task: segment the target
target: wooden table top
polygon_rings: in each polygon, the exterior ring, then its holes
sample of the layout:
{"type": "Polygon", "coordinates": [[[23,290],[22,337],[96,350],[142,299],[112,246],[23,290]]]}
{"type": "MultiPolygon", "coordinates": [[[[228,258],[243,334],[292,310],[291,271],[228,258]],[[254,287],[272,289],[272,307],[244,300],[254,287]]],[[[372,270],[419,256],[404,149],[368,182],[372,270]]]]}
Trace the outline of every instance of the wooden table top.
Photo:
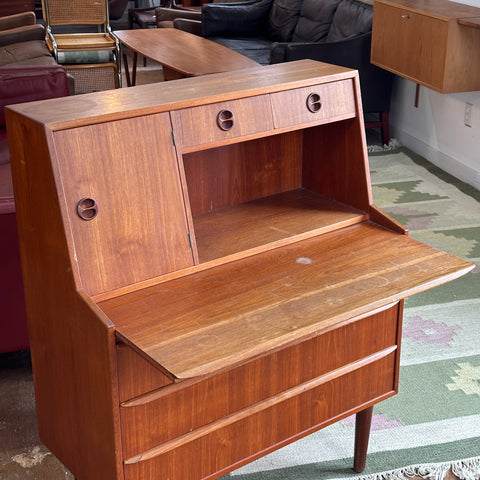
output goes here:
{"type": "Polygon", "coordinates": [[[173,28],[160,28],[158,29],[144,29],[122,30],[113,32],[121,43],[136,52],[175,71],[187,76],[197,76],[249,68],[258,67],[258,63],[228,48],[199,36],[173,28]]]}

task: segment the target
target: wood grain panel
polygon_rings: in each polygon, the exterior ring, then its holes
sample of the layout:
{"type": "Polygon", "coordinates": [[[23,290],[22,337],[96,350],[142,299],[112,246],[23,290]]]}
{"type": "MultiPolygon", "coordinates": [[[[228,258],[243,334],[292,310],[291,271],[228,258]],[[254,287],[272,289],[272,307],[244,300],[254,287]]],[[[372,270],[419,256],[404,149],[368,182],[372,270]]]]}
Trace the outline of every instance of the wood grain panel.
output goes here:
{"type": "Polygon", "coordinates": [[[476,91],[480,91],[480,52],[478,47],[480,44],[480,8],[478,8],[477,24],[475,27],[474,22],[470,22],[469,26],[464,26],[459,22],[451,22],[450,31],[450,39],[447,52],[446,63],[447,67],[445,73],[444,92],[454,92],[459,91],[463,92],[476,91]]]}
{"type": "Polygon", "coordinates": [[[137,400],[123,404],[120,410],[123,435],[122,439],[124,456],[128,458],[228,415],[322,375],[390,347],[395,347],[397,342],[398,305],[386,310],[322,333],[318,336],[296,345],[278,351],[233,369],[194,383],[183,382],[170,388],[168,387],[137,400]],[[375,332],[373,340],[371,332],[375,332]]]}
{"type": "Polygon", "coordinates": [[[364,135],[363,121],[356,118],[332,124],[327,124],[304,130],[302,183],[304,187],[314,192],[364,211],[368,211],[373,202],[372,197],[369,173],[368,156],[362,146],[364,135]]]}
{"type": "MultiPolygon", "coordinates": [[[[172,112],[172,121],[177,145],[185,147],[226,140],[260,132],[267,132],[273,129],[272,113],[269,96],[265,95],[226,102],[215,103],[201,107],[194,107],[172,112]],[[217,119],[221,112],[230,112],[222,117],[226,119],[231,118],[231,128],[225,131],[220,128],[217,119]]],[[[228,122],[224,122],[225,127],[228,127],[228,122]]]]}
{"type": "Polygon", "coordinates": [[[354,91],[352,79],[341,81],[328,83],[311,87],[280,92],[271,95],[275,127],[279,128],[320,122],[333,121],[340,119],[350,118],[356,116],[356,108],[354,91]],[[307,107],[309,95],[315,96],[317,111],[312,111],[307,107]]]}
{"type": "Polygon", "coordinates": [[[88,294],[94,295],[193,265],[193,257],[188,238],[188,229],[177,164],[170,133],[171,129],[168,114],[156,115],[57,132],[54,137],[66,209],[72,233],[75,256],[74,262],[78,267],[82,286],[88,294]],[[76,212],[77,204],[84,197],[96,199],[98,206],[98,215],[91,221],[82,220],[76,212]],[[134,142],[140,131],[142,135],[142,142],[134,142]]]}
{"type": "Polygon", "coordinates": [[[126,461],[125,468],[125,480],[164,478],[181,478],[185,480],[216,478],[215,472],[226,473],[246,462],[266,453],[270,450],[297,439],[349,414],[359,410],[359,407],[393,394],[392,375],[396,356],[392,354],[365,367],[339,377],[292,397],[278,398],[275,402],[258,405],[207,428],[198,437],[195,431],[176,442],[160,446],[158,451],[153,450],[138,457],[126,461]],[[183,462],[184,458],[189,458],[189,463],[183,462]]]}
{"type": "Polygon", "coordinates": [[[447,47],[448,22],[441,19],[431,18],[411,11],[382,4],[376,2],[374,13],[375,22],[372,45],[372,62],[377,65],[384,66],[393,72],[436,89],[442,89],[444,76],[447,47]]]}
{"type": "Polygon", "coordinates": [[[119,392],[119,401],[122,402],[146,393],[160,388],[173,382],[169,377],[153,366],[136,352],[125,344],[119,343],[116,348],[119,392]]]}
{"type": "Polygon", "coordinates": [[[304,189],[296,189],[236,206],[217,210],[211,213],[201,215],[194,218],[195,233],[200,262],[204,262],[255,249],[257,254],[259,249],[266,250],[272,248],[272,244],[283,245],[367,220],[368,216],[363,212],[313,193],[304,189]]]}
{"type": "Polygon", "coordinates": [[[191,210],[194,216],[218,209],[243,203],[301,187],[302,174],[303,137],[302,132],[292,132],[290,133],[249,141],[183,155],[183,161],[191,210]]]}

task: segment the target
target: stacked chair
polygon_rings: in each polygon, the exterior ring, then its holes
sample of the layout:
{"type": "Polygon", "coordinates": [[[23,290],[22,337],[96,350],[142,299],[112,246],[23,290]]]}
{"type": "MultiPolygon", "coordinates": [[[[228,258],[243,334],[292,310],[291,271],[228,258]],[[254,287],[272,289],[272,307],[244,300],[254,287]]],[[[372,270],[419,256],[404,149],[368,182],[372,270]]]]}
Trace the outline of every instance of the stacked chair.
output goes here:
{"type": "Polygon", "coordinates": [[[58,63],[65,65],[67,70],[75,79],[75,94],[117,88],[121,86],[120,48],[118,41],[112,32],[109,21],[109,0],[42,0],[43,15],[47,34],[46,40],[49,49],[58,63]]]}

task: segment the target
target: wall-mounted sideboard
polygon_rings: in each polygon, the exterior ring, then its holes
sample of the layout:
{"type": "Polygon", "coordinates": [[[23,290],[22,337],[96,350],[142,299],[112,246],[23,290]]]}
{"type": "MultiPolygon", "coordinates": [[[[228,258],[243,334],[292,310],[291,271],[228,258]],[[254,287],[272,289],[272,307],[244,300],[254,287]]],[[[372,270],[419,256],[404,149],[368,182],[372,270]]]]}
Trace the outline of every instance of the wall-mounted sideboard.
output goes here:
{"type": "Polygon", "coordinates": [[[466,92],[480,90],[480,8],[465,5],[447,0],[375,0],[372,39],[371,63],[442,93],[466,92]]]}
{"type": "Polygon", "coordinates": [[[397,393],[403,298],[459,277],[473,268],[471,264],[407,237],[405,229],[373,204],[357,71],[306,60],[276,65],[8,107],[7,117],[25,284],[39,428],[42,440],[79,480],[195,480],[216,478],[254,459],[351,414],[357,414],[355,471],[364,468],[373,405],[397,393]]]}

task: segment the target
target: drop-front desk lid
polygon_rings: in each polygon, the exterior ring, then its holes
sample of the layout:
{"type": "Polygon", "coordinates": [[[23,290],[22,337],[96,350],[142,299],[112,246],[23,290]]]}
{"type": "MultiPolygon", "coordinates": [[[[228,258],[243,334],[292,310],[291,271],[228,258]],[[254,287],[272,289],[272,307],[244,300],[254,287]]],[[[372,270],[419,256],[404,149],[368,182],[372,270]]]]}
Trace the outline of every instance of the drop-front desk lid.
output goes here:
{"type": "Polygon", "coordinates": [[[177,378],[187,378],[214,372],[315,334],[331,326],[382,308],[404,298],[461,276],[473,268],[472,264],[407,237],[382,228],[369,221],[261,253],[100,302],[99,306],[114,324],[119,338],[132,346],[145,357],[177,378]]]}

